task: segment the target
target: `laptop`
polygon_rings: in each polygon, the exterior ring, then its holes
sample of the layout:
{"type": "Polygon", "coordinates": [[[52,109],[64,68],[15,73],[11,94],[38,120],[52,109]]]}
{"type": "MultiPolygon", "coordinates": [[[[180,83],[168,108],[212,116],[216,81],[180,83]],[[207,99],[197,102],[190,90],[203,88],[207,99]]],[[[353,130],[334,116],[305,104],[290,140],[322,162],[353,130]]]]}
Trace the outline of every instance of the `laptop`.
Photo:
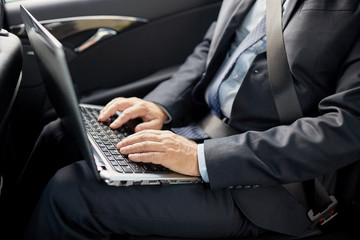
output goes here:
{"type": "MultiPolygon", "coordinates": [[[[118,129],[114,130],[110,129],[109,124],[117,116],[114,116],[105,122],[99,123],[97,120],[98,115],[103,106],[84,104],[79,104],[76,95],[62,44],[33,17],[25,7],[21,5],[20,8],[21,15],[31,44],[37,57],[46,90],[50,101],[62,121],[64,126],[72,136],[76,142],[83,156],[98,180],[113,186],[152,185],[187,184],[201,183],[202,179],[197,177],[187,176],[173,172],[165,168],[160,165],[131,162],[116,149],[116,144],[123,138],[133,133],[134,126],[136,125],[135,120],[129,122],[118,129]]],[[[117,115],[122,113],[118,112],[117,115]]]]}
{"type": "Polygon", "coordinates": [[[4,11],[4,0],[0,0],[0,32],[2,29],[3,25],[4,11]]]}

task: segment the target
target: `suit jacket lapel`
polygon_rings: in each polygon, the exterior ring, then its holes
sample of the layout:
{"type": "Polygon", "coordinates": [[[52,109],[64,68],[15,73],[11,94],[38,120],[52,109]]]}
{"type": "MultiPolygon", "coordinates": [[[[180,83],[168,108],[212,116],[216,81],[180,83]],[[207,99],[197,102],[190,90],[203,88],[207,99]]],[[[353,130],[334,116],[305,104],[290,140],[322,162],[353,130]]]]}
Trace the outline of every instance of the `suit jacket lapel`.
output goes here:
{"type": "Polygon", "coordinates": [[[255,0],[246,0],[242,1],[236,0],[224,0],[223,4],[221,8],[212,39],[211,45],[209,51],[207,61],[206,73],[203,77],[201,81],[196,85],[193,91],[193,96],[195,101],[199,103],[204,103],[204,97],[206,86],[208,83],[216,73],[218,69],[221,65],[226,55],[231,38],[239,24],[245,17],[246,13],[255,2],[255,0]]]}
{"type": "Polygon", "coordinates": [[[295,11],[295,8],[297,4],[298,0],[286,0],[289,1],[287,8],[283,17],[283,29],[285,29],[290,20],[292,16],[295,11]]]}
{"type": "Polygon", "coordinates": [[[235,0],[224,0],[222,8],[219,14],[220,18],[218,18],[217,25],[214,32],[214,36],[212,42],[209,52],[207,65],[211,61],[213,57],[219,49],[227,43],[239,25],[239,23],[243,20],[246,15],[244,12],[248,11],[255,2],[254,0],[241,1],[235,0]],[[229,15],[231,17],[225,17],[229,15]]]}
{"type": "MultiPolygon", "coordinates": [[[[206,75],[196,86],[193,93],[195,97],[195,101],[202,102],[205,87],[208,83],[208,82],[214,75],[224,59],[226,54],[228,45],[230,40],[239,24],[246,16],[246,12],[248,12],[255,2],[255,0],[245,0],[241,1],[235,0],[224,0],[223,5],[219,14],[220,18],[218,18],[217,25],[214,31],[213,39],[208,54],[206,75]],[[225,17],[230,16],[232,17],[225,17]]],[[[297,4],[298,0],[287,0],[291,2],[289,2],[285,14],[283,18],[284,28],[286,27],[289,22],[297,4]]]]}
{"type": "MultiPolygon", "coordinates": [[[[247,12],[250,8],[255,2],[254,0],[241,1],[233,0],[225,0],[220,14],[225,15],[230,15],[231,17],[225,19],[225,21],[218,21],[217,24],[218,25],[215,30],[214,35],[212,42],[212,46],[210,48],[208,57],[207,66],[217,51],[223,44],[228,38],[228,37],[232,35],[238,26],[238,23],[247,15],[243,12],[247,12]],[[241,15],[242,19],[238,19],[241,15]]],[[[288,0],[289,2],[285,14],[283,18],[283,25],[285,29],[290,20],[294,12],[298,0],[288,0]]]]}

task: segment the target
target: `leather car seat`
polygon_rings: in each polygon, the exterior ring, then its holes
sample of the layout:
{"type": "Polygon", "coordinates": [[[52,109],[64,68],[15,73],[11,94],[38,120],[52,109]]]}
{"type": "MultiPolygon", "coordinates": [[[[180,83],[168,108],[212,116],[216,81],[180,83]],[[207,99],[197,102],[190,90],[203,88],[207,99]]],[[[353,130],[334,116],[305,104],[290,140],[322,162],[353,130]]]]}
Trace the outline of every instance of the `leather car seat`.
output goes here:
{"type": "Polygon", "coordinates": [[[3,29],[0,29],[0,182],[0,197],[4,184],[4,175],[5,171],[4,166],[5,160],[9,160],[10,153],[9,150],[11,145],[9,128],[10,124],[10,115],[21,81],[22,57],[22,47],[20,39],[15,35],[10,33],[3,29]]]}

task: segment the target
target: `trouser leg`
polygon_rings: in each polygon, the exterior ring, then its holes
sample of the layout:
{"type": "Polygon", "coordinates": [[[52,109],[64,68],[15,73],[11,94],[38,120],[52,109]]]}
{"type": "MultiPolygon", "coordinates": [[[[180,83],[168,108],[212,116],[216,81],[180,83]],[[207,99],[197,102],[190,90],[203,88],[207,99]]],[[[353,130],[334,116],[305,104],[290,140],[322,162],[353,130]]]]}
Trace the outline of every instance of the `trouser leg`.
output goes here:
{"type": "Polygon", "coordinates": [[[82,159],[73,141],[65,131],[60,120],[57,120],[45,126],[37,140],[32,152],[27,161],[23,171],[17,183],[9,193],[6,200],[6,207],[3,213],[6,215],[6,225],[5,229],[12,229],[15,225],[17,229],[16,233],[11,232],[12,235],[17,234],[22,235],[26,224],[43,190],[48,182],[57,170],[77,160],[82,159]]]}
{"type": "Polygon", "coordinates": [[[58,119],[45,126],[40,135],[31,154],[28,159],[22,174],[19,178],[17,186],[23,190],[31,189],[32,193],[39,192],[41,193],[48,182],[58,169],[59,169],[82,158],[75,143],[63,127],[62,122],[58,119]]]}
{"type": "Polygon", "coordinates": [[[156,235],[174,237],[208,238],[245,236],[257,233],[258,228],[247,220],[235,205],[229,190],[211,191],[207,184],[201,184],[177,186],[144,186],[122,187],[111,187],[97,180],[85,162],[81,161],[70,165],[58,171],[46,188],[39,202],[28,227],[26,234],[26,239],[100,239],[114,234],[121,235],[156,235]]]}

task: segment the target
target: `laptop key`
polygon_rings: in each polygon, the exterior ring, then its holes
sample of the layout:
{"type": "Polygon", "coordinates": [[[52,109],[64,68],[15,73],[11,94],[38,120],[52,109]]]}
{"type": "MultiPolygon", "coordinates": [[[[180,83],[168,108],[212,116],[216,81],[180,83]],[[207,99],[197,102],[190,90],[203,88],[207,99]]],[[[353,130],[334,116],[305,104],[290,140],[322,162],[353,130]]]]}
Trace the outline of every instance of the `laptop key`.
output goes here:
{"type": "Polygon", "coordinates": [[[108,150],[115,150],[116,148],[111,144],[112,145],[108,144],[105,143],[108,150]]]}
{"type": "Polygon", "coordinates": [[[117,138],[110,138],[110,140],[113,144],[117,145],[116,144],[120,142],[117,138]]]}
{"type": "Polygon", "coordinates": [[[121,166],[128,166],[128,163],[124,160],[117,160],[117,163],[121,166]]]}
{"type": "Polygon", "coordinates": [[[105,148],[107,146],[100,141],[100,143],[98,143],[98,146],[101,148],[105,148]]]}
{"type": "Polygon", "coordinates": [[[133,173],[133,171],[131,167],[129,166],[121,166],[125,173],[133,173]]]}
{"type": "Polygon", "coordinates": [[[145,173],[152,173],[153,172],[151,168],[146,164],[139,164],[139,165],[145,173]]]}
{"type": "Polygon", "coordinates": [[[162,172],[163,173],[167,173],[171,171],[167,168],[161,165],[158,165],[156,166],[160,169],[158,170],[162,172]]]}
{"type": "Polygon", "coordinates": [[[114,160],[110,160],[109,162],[114,166],[118,166],[118,163],[114,160]]]}
{"type": "Polygon", "coordinates": [[[155,165],[156,164],[152,164],[148,166],[155,172],[161,172],[159,166],[155,165]]]}
{"type": "Polygon", "coordinates": [[[129,164],[136,174],[137,173],[142,173],[143,172],[141,168],[141,167],[136,164],[132,163],[129,163],[129,164]]]}
{"type": "Polygon", "coordinates": [[[106,150],[103,151],[106,156],[112,156],[112,154],[106,150]]]}
{"type": "Polygon", "coordinates": [[[113,155],[114,159],[116,160],[120,160],[125,159],[120,155],[113,155]]]}
{"type": "MultiPolygon", "coordinates": [[[[116,148],[112,150],[110,150],[111,154],[116,155],[120,155],[119,149],[118,151],[116,148]]],[[[123,157],[122,156],[122,158],[123,158],[123,157]]]]}
{"type": "Polygon", "coordinates": [[[114,166],[115,170],[121,173],[123,172],[122,168],[119,166],[114,166]]]}

